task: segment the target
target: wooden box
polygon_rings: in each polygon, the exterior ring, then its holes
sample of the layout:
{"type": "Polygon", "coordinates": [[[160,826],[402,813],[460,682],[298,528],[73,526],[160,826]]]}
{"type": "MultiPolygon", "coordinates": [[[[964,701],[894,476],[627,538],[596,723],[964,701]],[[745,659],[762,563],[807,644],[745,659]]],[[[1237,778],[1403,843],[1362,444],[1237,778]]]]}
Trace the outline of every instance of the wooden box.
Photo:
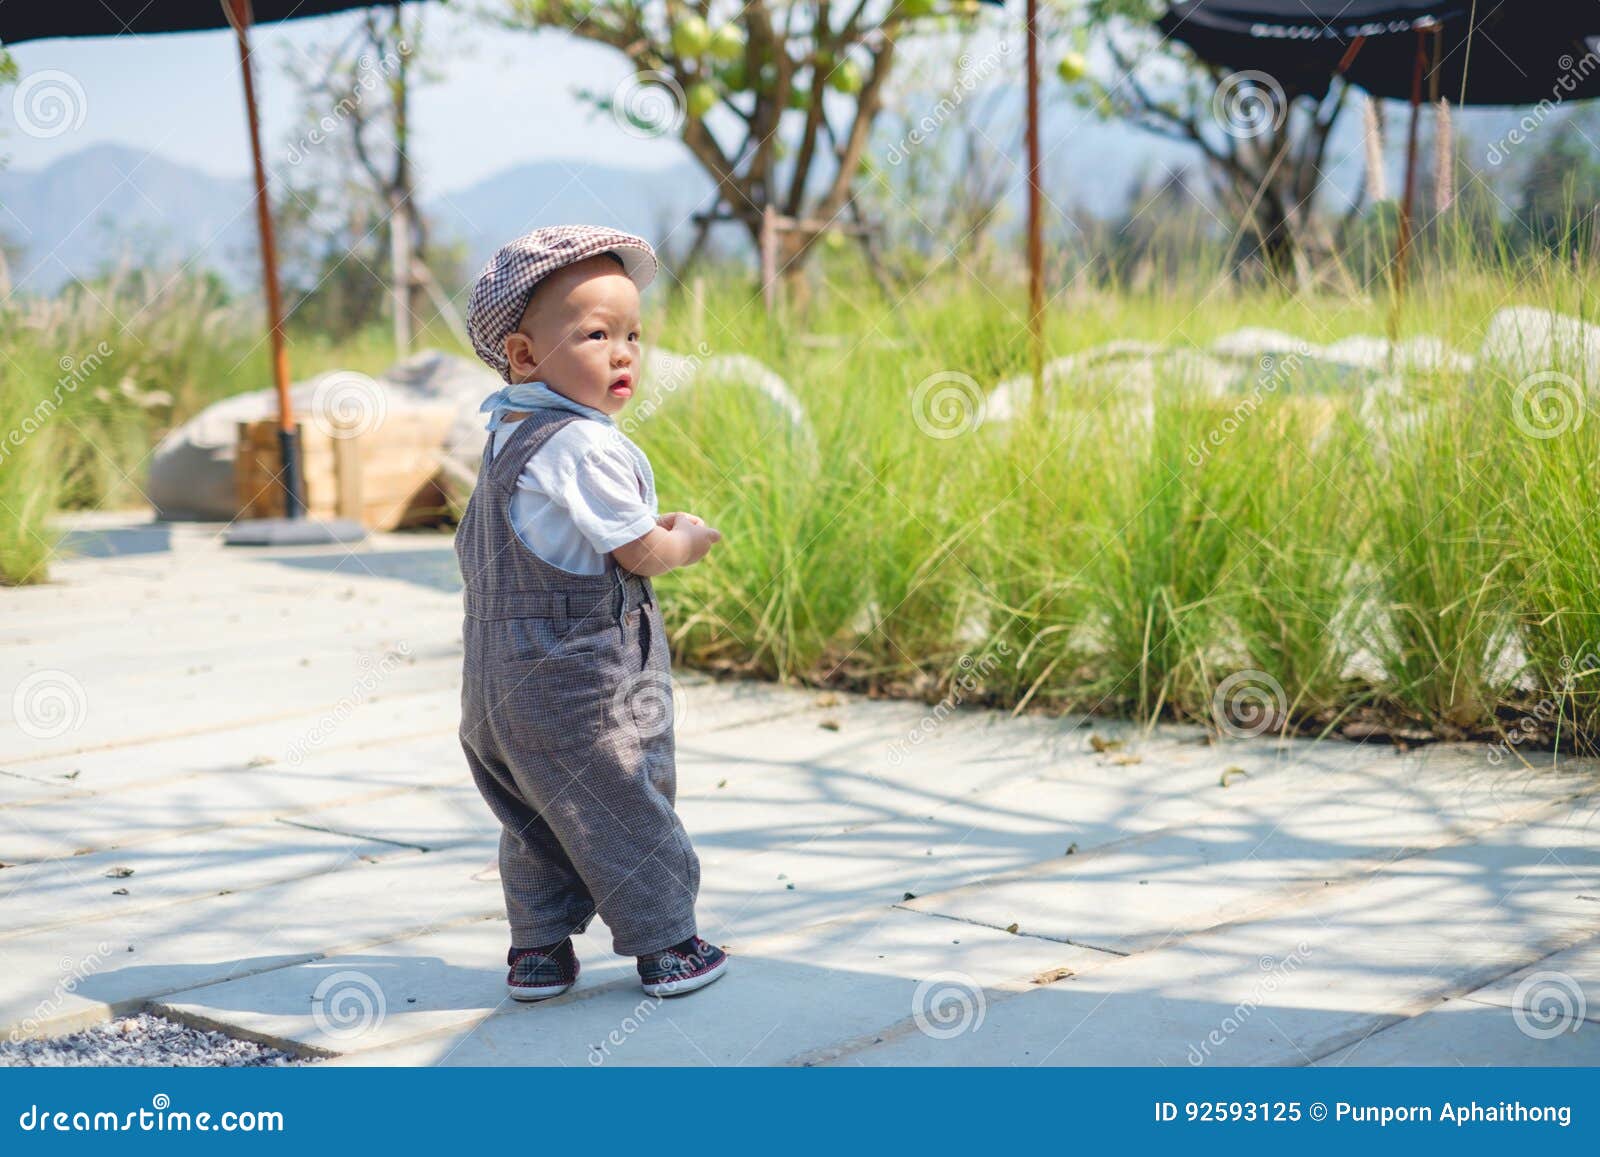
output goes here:
{"type": "MultiPolygon", "coordinates": [[[[450,408],[389,413],[374,430],[335,437],[321,422],[298,422],[305,504],[310,518],[350,518],[375,531],[435,522],[447,511],[447,501],[438,479],[442,454],[455,416],[450,408]]],[[[234,475],[240,519],[283,516],[284,507],[277,419],[239,423],[234,475]]]]}

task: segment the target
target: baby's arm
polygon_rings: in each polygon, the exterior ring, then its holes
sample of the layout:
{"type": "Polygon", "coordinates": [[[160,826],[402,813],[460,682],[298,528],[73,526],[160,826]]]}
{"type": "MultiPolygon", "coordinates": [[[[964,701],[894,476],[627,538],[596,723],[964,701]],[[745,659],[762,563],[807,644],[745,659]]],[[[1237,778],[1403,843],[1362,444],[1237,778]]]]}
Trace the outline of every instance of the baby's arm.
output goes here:
{"type": "Polygon", "coordinates": [[[618,565],[629,572],[645,577],[653,577],[700,561],[721,537],[720,533],[692,514],[673,512],[659,517],[657,526],[638,539],[617,548],[611,553],[618,565]]]}

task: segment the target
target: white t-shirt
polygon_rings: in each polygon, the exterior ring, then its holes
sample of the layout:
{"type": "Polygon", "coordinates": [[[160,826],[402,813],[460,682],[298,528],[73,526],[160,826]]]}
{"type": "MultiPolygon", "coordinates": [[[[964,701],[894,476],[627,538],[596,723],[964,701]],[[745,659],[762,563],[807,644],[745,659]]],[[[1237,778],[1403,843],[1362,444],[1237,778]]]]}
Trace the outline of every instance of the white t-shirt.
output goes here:
{"type": "MultiPolygon", "coordinates": [[[[606,554],[641,537],[656,526],[657,501],[626,448],[598,421],[580,419],[563,426],[529,459],[520,472],[511,505],[512,524],[520,539],[542,560],[561,569],[577,574],[603,574],[606,554]]],[[[503,423],[494,433],[494,452],[497,456],[517,427],[520,419],[503,423]]]]}

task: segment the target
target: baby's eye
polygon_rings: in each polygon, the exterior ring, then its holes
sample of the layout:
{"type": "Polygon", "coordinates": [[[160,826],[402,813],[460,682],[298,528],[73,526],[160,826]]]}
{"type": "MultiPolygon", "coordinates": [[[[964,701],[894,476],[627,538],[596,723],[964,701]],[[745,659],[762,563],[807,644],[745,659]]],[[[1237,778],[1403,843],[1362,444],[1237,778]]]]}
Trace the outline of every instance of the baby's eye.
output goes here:
{"type": "Polygon", "coordinates": [[[595,339],[603,339],[604,335],[604,331],[600,330],[596,330],[591,332],[588,336],[595,339]]]}
{"type": "Polygon", "coordinates": [[[629,337],[629,341],[638,342],[640,335],[636,330],[635,332],[631,333],[629,337]]]}

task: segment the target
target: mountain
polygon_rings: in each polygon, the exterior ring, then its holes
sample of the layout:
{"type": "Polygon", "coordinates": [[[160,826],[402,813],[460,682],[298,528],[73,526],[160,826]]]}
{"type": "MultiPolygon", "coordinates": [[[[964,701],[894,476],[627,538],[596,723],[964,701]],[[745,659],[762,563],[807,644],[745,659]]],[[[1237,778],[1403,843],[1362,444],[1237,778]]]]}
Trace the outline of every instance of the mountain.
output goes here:
{"type": "Polygon", "coordinates": [[[248,180],[216,177],[151,154],[115,145],[98,145],[76,152],[38,171],[0,170],[0,238],[6,243],[14,287],[47,294],[74,276],[89,274],[126,258],[136,263],[183,260],[201,252],[208,255],[207,263],[233,276],[248,275],[255,252],[255,224],[248,180]]]}
{"type": "MultiPolygon", "coordinates": [[[[101,144],[71,154],[38,171],[0,170],[0,241],[5,247],[16,287],[47,294],[71,278],[94,273],[120,260],[165,264],[193,258],[243,287],[255,279],[257,247],[250,183],[244,178],[221,178],[127,147],[101,144]]],[[[651,170],[580,161],[545,160],[516,166],[448,195],[425,187],[420,194],[436,238],[465,240],[468,271],[474,271],[506,240],[537,225],[582,221],[621,227],[683,254],[693,234],[686,217],[709,201],[710,183],[693,161],[651,170]]],[[[1199,162],[1194,148],[1115,124],[1059,111],[1048,116],[1043,129],[1045,191],[1053,206],[1116,220],[1144,177],[1159,185],[1165,173],[1199,162]]],[[[1538,144],[1506,145],[1509,133],[1523,123],[1523,109],[1457,111],[1458,153],[1486,175],[1507,180],[1535,153],[1538,144]]],[[[986,96],[976,122],[993,130],[993,147],[1015,150],[1012,159],[993,162],[1008,182],[1006,222],[997,230],[1008,235],[1021,227],[1025,194],[1020,143],[1021,92],[1010,85],[986,96]]],[[[1329,148],[1326,194],[1337,204],[1357,188],[1364,175],[1360,113],[1354,107],[1342,117],[1329,148]]],[[[903,142],[895,139],[922,115],[913,107],[899,119],[886,115],[871,151],[881,171],[906,178],[903,142]]],[[[1391,189],[1398,189],[1404,122],[1402,105],[1391,105],[1388,146],[1391,189]]],[[[741,229],[722,224],[710,234],[711,249],[750,255],[749,239],[741,229]]],[[[937,151],[959,167],[962,137],[951,127],[914,147],[937,151]]]]}
{"type": "MultiPolygon", "coordinates": [[[[466,241],[469,269],[476,270],[507,240],[538,226],[580,222],[615,227],[659,243],[665,234],[708,201],[712,185],[695,163],[687,161],[664,169],[645,170],[575,161],[540,161],[518,165],[454,194],[428,196],[426,211],[438,235],[466,241]]],[[[679,246],[691,231],[685,227],[672,237],[679,246]]]]}
{"type": "MultiPolygon", "coordinates": [[[[251,184],[247,179],[220,178],[137,150],[102,143],[74,153],[36,171],[0,170],[0,240],[5,244],[15,289],[49,294],[74,277],[87,276],[125,259],[136,264],[166,264],[193,259],[243,287],[256,277],[258,247],[251,184]]],[[[693,162],[655,171],[576,162],[544,161],[517,166],[452,195],[423,193],[424,207],[438,238],[466,241],[469,269],[477,270],[503,241],[536,226],[580,221],[612,225],[656,240],[703,203],[710,187],[693,162]]],[[[687,229],[673,237],[680,246],[687,229]]]]}

